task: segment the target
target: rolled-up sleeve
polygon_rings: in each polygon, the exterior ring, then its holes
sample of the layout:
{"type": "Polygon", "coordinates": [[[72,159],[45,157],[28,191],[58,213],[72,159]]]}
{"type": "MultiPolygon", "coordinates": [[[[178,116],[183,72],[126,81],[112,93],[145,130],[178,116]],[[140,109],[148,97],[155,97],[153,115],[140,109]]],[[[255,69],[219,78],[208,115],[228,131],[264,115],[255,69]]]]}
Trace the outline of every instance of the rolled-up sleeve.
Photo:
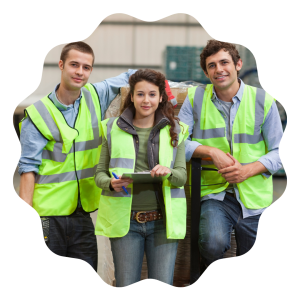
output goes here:
{"type": "Polygon", "coordinates": [[[40,164],[42,163],[42,151],[48,142],[32,123],[29,118],[25,118],[22,123],[22,128],[20,136],[21,150],[21,156],[18,165],[18,171],[21,176],[22,173],[33,172],[38,173],[40,164]]]}
{"type": "Polygon", "coordinates": [[[201,145],[199,142],[191,140],[191,136],[193,132],[194,121],[193,116],[193,109],[189,100],[188,95],[187,96],[182,106],[178,115],[178,116],[180,120],[181,121],[189,126],[188,130],[189,134],[189,136],[185,141],[185,151],[186,161],[189,162],[194,152],[199,145],[201,145]]]}
{"type": "Polygon", "coordinates": [[[135,70],[129,69],[128,72],[125,72],[115,77],[110,78],[98,83],[94,83],[93,85],[94,85],[97,91],[100,101],[102,119],[104,119],[106,111],[112,101],[120,91],[120,87],[127,85],[129,80],[130,79],[128,78],[138,70],[135,70]]]}
{"type": "MultiPolygon", "coordinates": [[[[278,171],[282,166],[282,164],[279,155],[279,146],[283,133],[283,131],[279,113],[275,102],[273,102],[271,107],[267,115],[264,123],[262,126],[262,133],[267,147],[268,153],[257,160],[262,163],[272,175],[278,171]]],[[[265,173],[263,174],[268,177],[265,173]]]]}

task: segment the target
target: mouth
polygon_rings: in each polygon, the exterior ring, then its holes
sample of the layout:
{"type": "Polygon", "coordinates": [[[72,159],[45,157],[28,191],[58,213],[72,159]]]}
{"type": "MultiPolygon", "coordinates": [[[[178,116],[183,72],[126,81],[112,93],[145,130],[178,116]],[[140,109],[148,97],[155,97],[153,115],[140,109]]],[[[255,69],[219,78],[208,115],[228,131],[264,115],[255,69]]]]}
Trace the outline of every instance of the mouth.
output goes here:
{"type": "Polygon", "coordinates": [[[225,78],[229,76],[227,75],[222,75],[215,77],[216,80],[221,81],[225,79],[225,78]]]}
{"type": "Polygon", "coordinates": [[[152,106],[141,106],[142,109],[149,110],[151,107],[152,106]]]}
{"type": "Polygon", "coordinates": [[[77,83],[84,81],[80,78],[72,78],[75,82],[79,82],[77,83]]]}

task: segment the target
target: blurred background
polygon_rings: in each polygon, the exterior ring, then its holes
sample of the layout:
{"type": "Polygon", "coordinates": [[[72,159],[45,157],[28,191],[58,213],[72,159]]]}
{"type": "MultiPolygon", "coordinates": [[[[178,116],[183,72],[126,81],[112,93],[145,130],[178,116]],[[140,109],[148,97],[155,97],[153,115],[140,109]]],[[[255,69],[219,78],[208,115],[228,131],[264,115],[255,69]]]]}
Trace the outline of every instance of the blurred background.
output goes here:
{"type": "MultiPolygon", "coordinates": [[[[211,38],[198,21],[187,14],[176,14],[155,22],[145,22],[124,14],[114,14],[103,20],[95,30],[85,41],[93,48],[95,55],[95,64],[89,82],[98,82],[117,75],[130,69],[149,68],[157,70],[165,74],[167,79],[175,82],[192,81],[203,83],[209,83],[200,66],[200,54],[207,41],[211,38]]],[[[32,94],[18,105],[14,113],[13,120],[17,135],[19,136],[18,124],[23,117],[25,108],[51,92],[60,81],[60,71],[58,67],[58,63],[63,44],[51,49],[45,59],[43,72],[40,85],[32,94]]],[[[102,279],[109,284],[113,284],[114,277],[109,243],[106,238],[97,236],[99,253],[99,261],[98,272],[102,279]]],[[[258,78],[255,58],[249,50],[241,45],[236,45],[243,61],[243,67],[240,73],[240,78],[247,84],[261,88],[258,78]]],[[[273,177],[274,185],[274,202],[282,195],[286,187],[286,175],[283,168],[273,177]]],[[[280,102],[276,101],[279,111],[283,128],[285,128],[287,121],[286,113],[280,102]]],[[[20,177],[16,171],[14,177],[14,187],[18,194],[20,177]]],[[[91,215],[95,221],[97,211],[91,215]]]]}

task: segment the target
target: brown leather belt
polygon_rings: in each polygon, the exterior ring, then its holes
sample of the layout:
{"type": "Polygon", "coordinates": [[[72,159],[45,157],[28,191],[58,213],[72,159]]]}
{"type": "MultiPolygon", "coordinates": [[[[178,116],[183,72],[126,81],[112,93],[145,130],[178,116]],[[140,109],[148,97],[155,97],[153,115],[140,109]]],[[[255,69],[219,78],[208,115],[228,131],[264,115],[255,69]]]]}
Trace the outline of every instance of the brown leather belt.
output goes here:
{"type": "Polygon", "coordinates": [[[236,198],[235,194],[234,193],[226,192],[226,195],[230,196],[234,198],[236,198]]]}
{"type": "Polygon", "coordinates": [[[163,219],[163,215],[161,211],[162,210],[156,210],[154,211],[138,211],[140,212],[132,211],[131,214],[131,219],[135,219],[137,222],[142,223],[163,219]]]}

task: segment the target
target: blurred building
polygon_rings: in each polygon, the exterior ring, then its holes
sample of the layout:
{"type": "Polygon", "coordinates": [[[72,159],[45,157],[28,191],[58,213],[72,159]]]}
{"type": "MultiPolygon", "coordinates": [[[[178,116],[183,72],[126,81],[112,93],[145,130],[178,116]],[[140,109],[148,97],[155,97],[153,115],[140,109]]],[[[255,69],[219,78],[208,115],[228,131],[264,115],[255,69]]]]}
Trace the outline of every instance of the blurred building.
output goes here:
{"type": "MultiPolygon", "coordinates": [[[[90,82],[97,82],[117,75],[129,69],[150,68],[161,71],[170,79],[174,81],[186,81],[191,80],[203,82],[207,81],[200,67],[200,55],[202,47],[206,45],[207,40],[211,38],[198,21],[192,17],[186,14],[176,14],[155,22],[145,22],[130,16],[123,14],[115,14],[104,19],[91,35],[85,41],[93,48],[95,55],[95,63],[93,71],[90,77],[90,82]]],[[[27,98],[21,102],[16,109],[14,121],[15,126],[23,116],[23,112],[24,108],[37,101],[52,91],[55,86],[60,80],[60,72],[58,65],[61,50],[64,45],[60,45],[51,49],[45,59],[44,67],[41,82],[38,88],[27,98]]],[[[244,63],[241,75],[242,79],[247,83],[254,86],[260,87],[257,75],[256,62],[251,52],[246,48],[240,45],[237,45],[244,63]]]]}
{"type": "MultiPolygon", "coordinates": [[[[163,71],[163,52],[167,46],[204,46],[210,37],[197,20],[190,16],[185,14],[177,14],[163,19],[156,22],[145,22],[130,16],[123,14],[115,14],[104,19],[91,35],[85,41],[93,48],[95,55],[95,63],[93,71],[90,78],[90,82],[97,82],[117,75],[131,68],[135,69],[140,68],[151,68],[156,70],[163,71]]],[[[64,45],[60,45],[50,50],[45,59],[44,68],[41,82],[39,87],[26,99],[20,102],[16,113],[22,112],[23,108],[33,103],[52,91],[55,86],[60,80],[60,71],[57,64],[59,60],[61,50],[64,45]]]]}

